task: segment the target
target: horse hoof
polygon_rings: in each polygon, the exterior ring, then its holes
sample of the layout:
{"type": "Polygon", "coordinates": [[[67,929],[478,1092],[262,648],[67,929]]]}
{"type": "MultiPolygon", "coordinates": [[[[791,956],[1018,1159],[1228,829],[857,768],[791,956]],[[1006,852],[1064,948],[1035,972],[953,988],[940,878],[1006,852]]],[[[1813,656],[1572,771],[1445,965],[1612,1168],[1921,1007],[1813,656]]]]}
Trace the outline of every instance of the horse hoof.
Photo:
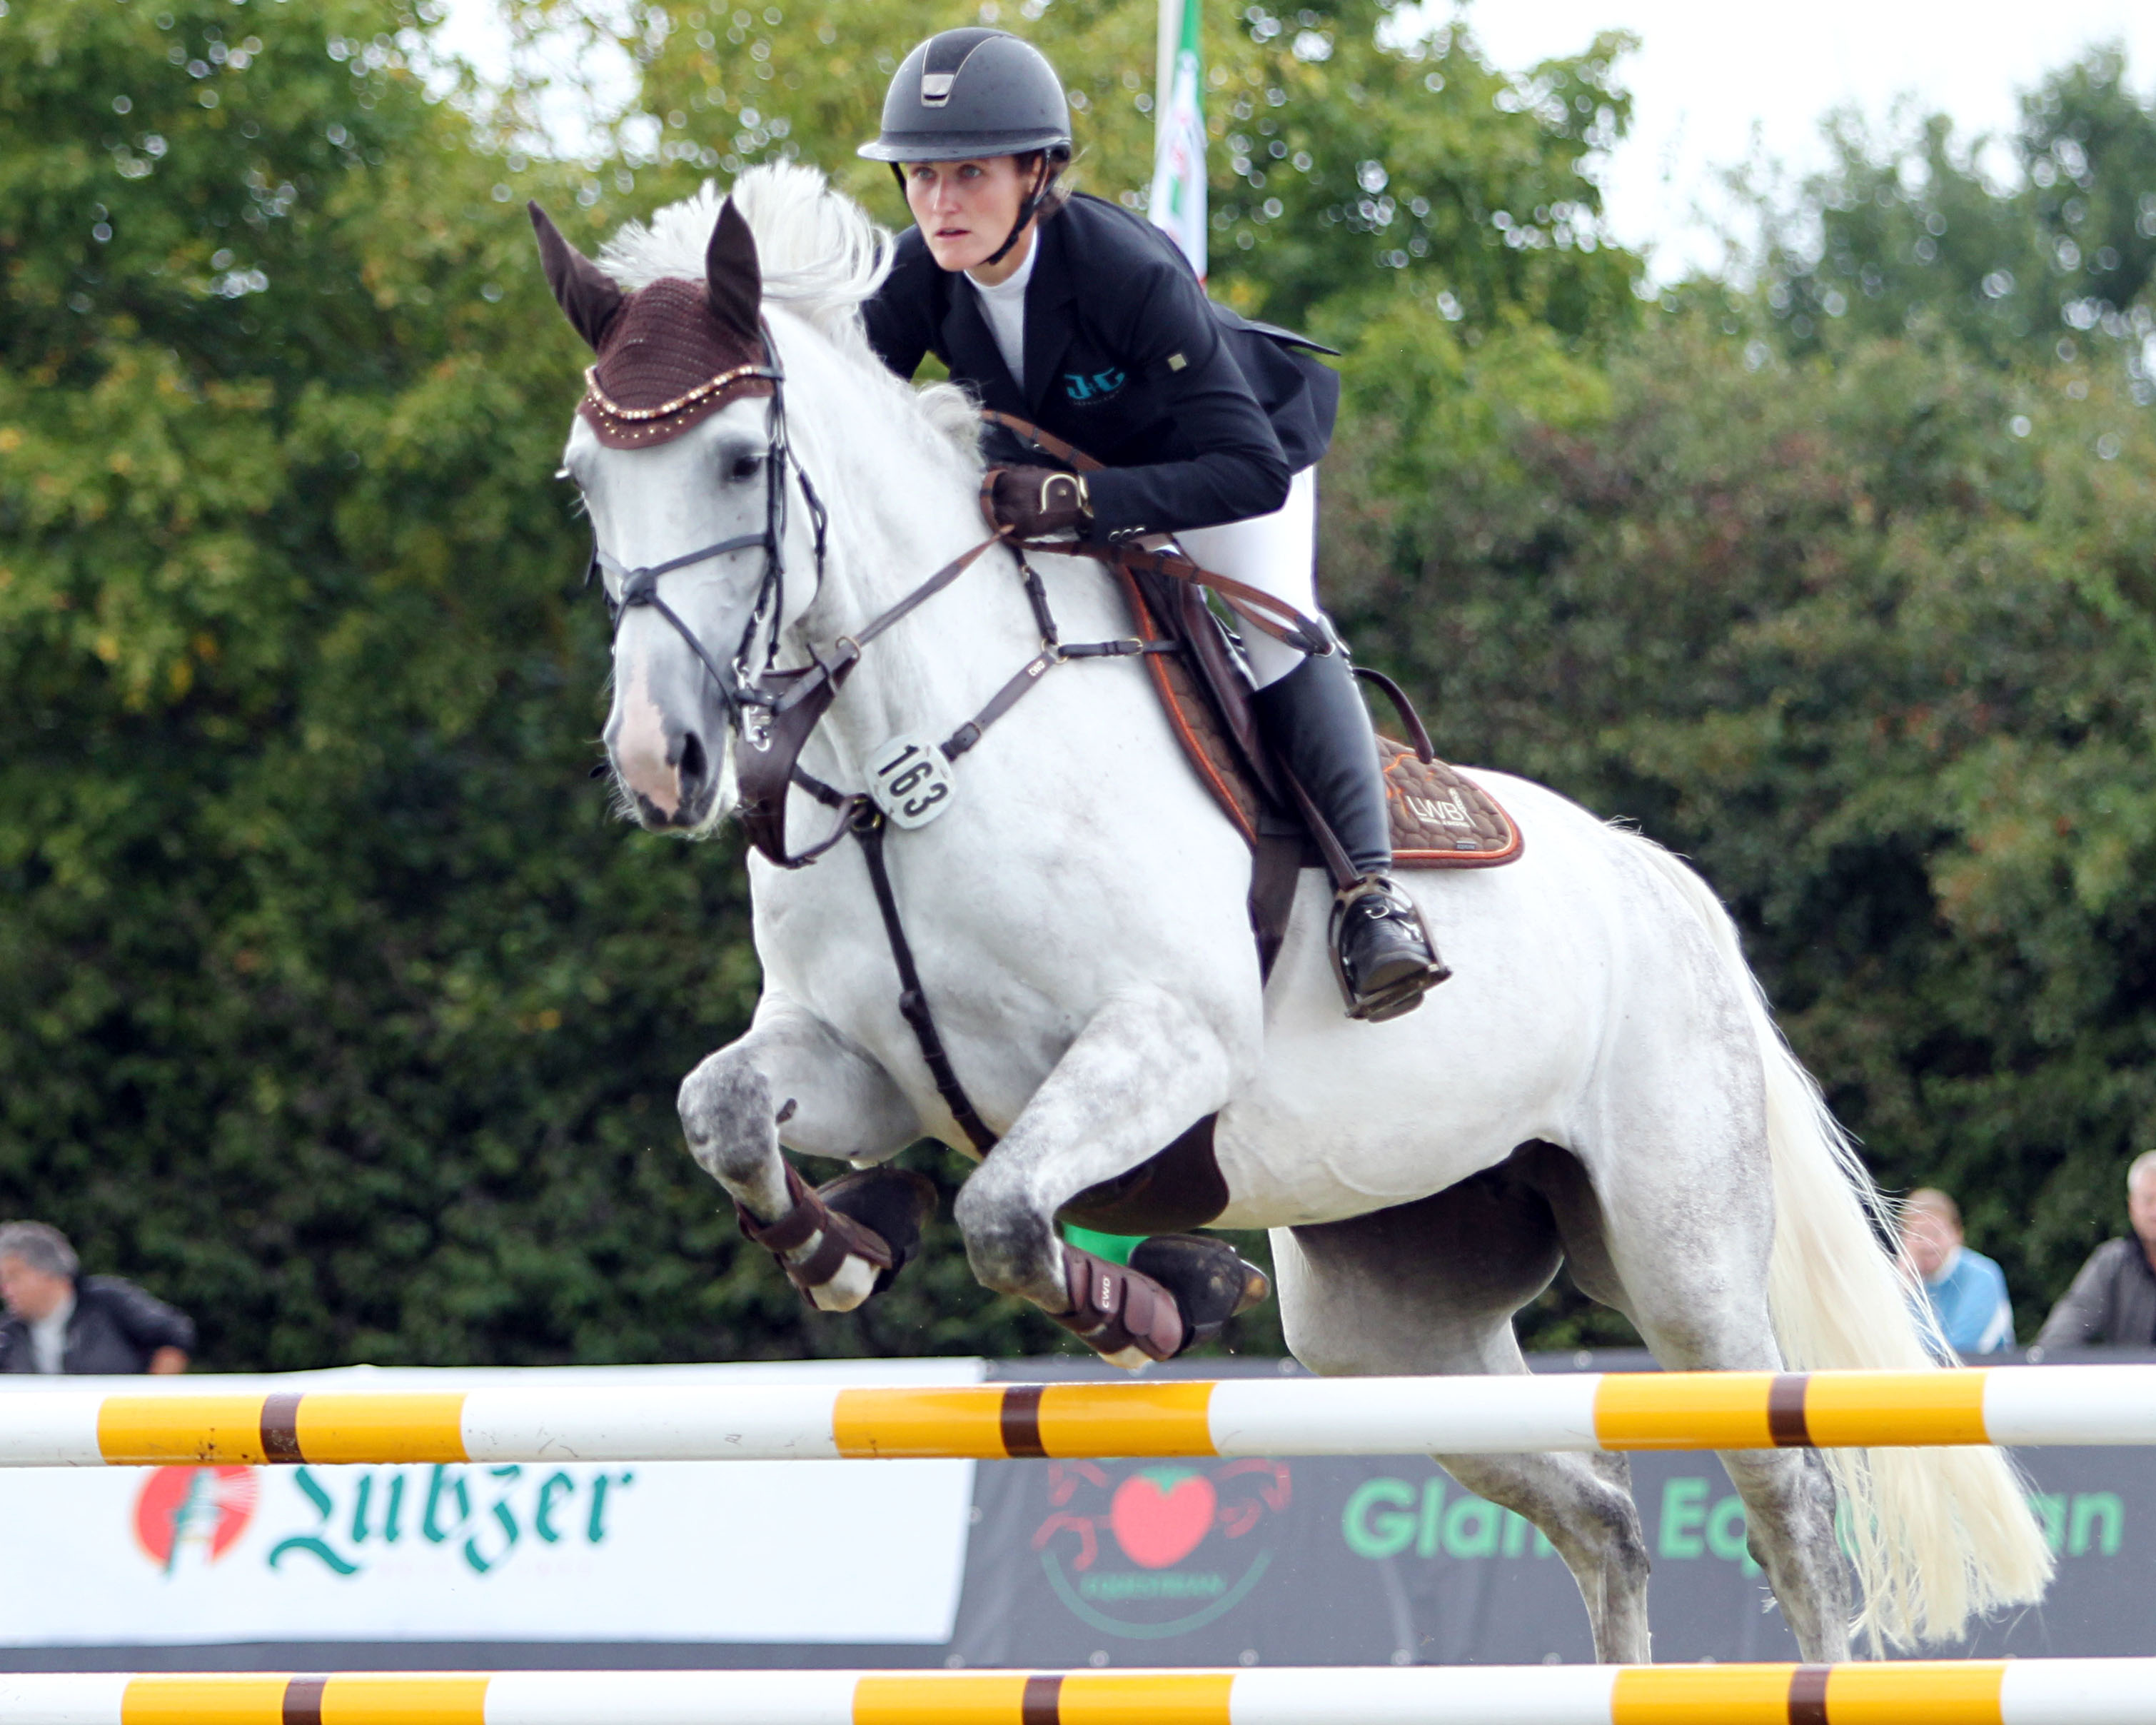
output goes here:
{"type": "Polygon", "coordinates": [[[1270,1293],[1270,1281],[1262,1271],[1240,1259],[1227,1241],[1192,1235],[1165,1235],[1149,1237],[1131,1253],[1130,1267],[1152,1278],[1173,1294],[1183,1319],[1187,1333],[1181,1352],[1217,1336],[1229,1319],[1256,1306],[1270,1293]]]}
{"type": "Polygon", "coordinates": [[[889,1287],[906,1263],[917,1253],[923,1229],[937,1211],[938,1199],[934,1183],[916,1171],[890,1167],[878,1167],[851,1172],[816,1188],[816,1194],[828,1208],[855,1220],[880,1236],[890,1249],[894,1262],[877,1275],[869,1293],[880,1293],[889,1287]]]}

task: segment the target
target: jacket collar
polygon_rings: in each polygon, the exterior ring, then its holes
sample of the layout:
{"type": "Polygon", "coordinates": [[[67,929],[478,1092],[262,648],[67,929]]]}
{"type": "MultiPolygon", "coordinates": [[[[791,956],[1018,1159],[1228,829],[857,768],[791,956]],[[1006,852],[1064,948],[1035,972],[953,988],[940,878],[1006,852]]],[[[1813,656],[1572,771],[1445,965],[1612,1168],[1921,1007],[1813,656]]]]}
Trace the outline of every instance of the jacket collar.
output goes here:
{"type": "Polygon", "coordinates": [[[1004,362],[983,316],[977,296],[961,276],[945,276],[947,300],[942,326],[942,347],[954,376],[974,382],[986,407],[1006,412],[1023,412],[1026,405],[1004,362]]]}
{"type": "Polygon", "coordinates": [[[1036,228],[1033,244],[1040,249],[1026,290],[1024,351],[1026,387],[1022,393],[1009,370],[981,312],[978,295],[957,275],[947,276],[947,306],[941,330],[953,373],[978,381],[985,406],[1036,418],[1036,405],[1044,399],[1075,331],[1069,308],[1075,297],[1064,246],[1064,223],[1051,220],[1036,228]]]}
{"type": "Polygon", "coordinates": [[[1058,367],[1075,334],[1070,307],[1075,298],[1073,275],[1065,249],[1069,224],[1053,218],[1035,228],[1034,244],[1039,251],[1027,291],[1024,341],[1024,367],[1029,407],[1035,407],[1047,397],[1048,388],[1055,379],[1058,367]]]}

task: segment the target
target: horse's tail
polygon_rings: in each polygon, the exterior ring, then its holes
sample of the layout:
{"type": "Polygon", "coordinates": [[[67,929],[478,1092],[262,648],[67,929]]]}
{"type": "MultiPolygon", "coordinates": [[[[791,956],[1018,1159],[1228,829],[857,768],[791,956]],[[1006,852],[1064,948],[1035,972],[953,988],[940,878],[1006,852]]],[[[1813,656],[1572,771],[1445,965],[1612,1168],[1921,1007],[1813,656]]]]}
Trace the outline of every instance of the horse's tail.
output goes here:
{"type": "MultiPolygon", "coordinates": [[[[1744,991],[1763,1063],[1776,1223],[1768,1292],[1777,1338],[1789,1369],[1857,1368],[1922,1372],[1952,1358],[1926,1303],[1917,1300],[1885,1246],[1892,1212],[1815,1083],[1779,1034],[1725,908],[1701,877],[1676,857],[1643,839],[1640,847],[1691,906],[1744,991]]],[[[2053,1562],[2016,1471],[2001,1451],[1979,1446],[1823,1450],[1842,1500],[1842,1537],[1855,1561],[1864,1598],[1858,1624],[1874,1645],[1955,1639],[1973,1616],[2038,1599],[2049,1582],[2053,1562]]]]}

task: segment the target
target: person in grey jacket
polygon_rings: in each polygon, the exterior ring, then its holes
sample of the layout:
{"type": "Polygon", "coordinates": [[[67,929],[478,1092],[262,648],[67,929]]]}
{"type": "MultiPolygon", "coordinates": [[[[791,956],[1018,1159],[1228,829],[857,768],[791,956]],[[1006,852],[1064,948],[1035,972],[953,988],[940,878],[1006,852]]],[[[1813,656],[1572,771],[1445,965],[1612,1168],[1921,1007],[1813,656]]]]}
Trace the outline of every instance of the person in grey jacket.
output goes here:
{"type": "Polygon", "coordinates": [[[2156,1149],[2138,1156],[2127,1171],[2130,1235],[2107,1242],[2091,1255],[2065,1296],[2055,1305],[2037,1339],[2046,1349],[2093,1345],[2156,1346],[2156,1149]]]}
{"type": "Polygon", "coordinates": [[[194,1324],[186,1315],[117,1276],[81,1277],[76,1254],[62,1232],[44,1223],[15,1222],[0,1225],[0,1291],[8,1315],[0,1324],[0,1373],[172,1374],[184,1371],[195,1343],[194,1324]]]}

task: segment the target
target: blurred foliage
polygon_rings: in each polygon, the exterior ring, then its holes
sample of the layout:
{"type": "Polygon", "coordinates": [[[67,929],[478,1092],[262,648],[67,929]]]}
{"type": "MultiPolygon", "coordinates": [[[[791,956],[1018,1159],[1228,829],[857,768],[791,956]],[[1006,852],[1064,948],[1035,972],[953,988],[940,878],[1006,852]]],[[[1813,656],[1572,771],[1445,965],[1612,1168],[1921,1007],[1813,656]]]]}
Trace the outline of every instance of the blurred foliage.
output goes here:
{"type": "MultiPolygon", "coordinates": [[[[978,6],[815,0],[745,8],[644,3],[626,18],[643,94],[581,162],[538,152],[542,83],[490,95],[432,48],[432,0],[14,0],[0,18],[0,1208],[66,1227],[93,1267],[133,1275],[195,1312],[212,1366],[1050,1352],[1067,1337],[974,1285],[947,1217],[896,1291],[853,1319],[808,1316],[679,1147],[670,1100],[680,1075],[743,1025],[757,984],[736,843],[685,848],[624,828],[588,781],[607,661],[602,617],[575,589],[583,536],[551,472],[582,357],[539,283],[520,203],[539,196],[588,246],[620,219],[776,153],[819,162],[894,223],[902,210],[886,170],[855,160],[899,54],[978,6]]],[[[1852,141],[1835,177],[1783,204],[1760,290],[1704,282],[1643,311],[1635,259],[1603,242],[1590,157],[1626,123],[1615,39],[1508,80],[1455,28],[1416,33],[1380,0],[1209,11],[1216,293],[1348,346],[1342,442],[1328,472],[1327,583],[1358,646],[1428,695],[1449,751],[1537,776],[1691,853],[1734,904],[1795,1040],[1892,1182],[1949,1184],[2034,1321],[2089,1245],[2117,1229],[2117,1173],[2151,1131],[2149,647],[2156,449],[2121,366],[2148,303],[2149,113],[2104,55],[2061,73],[2030,103],[2025,189],[1995,194],[1935,126],[1928,179],[1852,141]]],[[[1002,19],[1041,43],[1080,95],[1081,182],[1132,203],[1149,177],[1151,0],[1028,0],[1002,19]]],[[[1619,1340],[1622,1324],[1556,1289],[1527,1315],[1531,1344],[1619,1340]]],[[[511,13],[523,41],[608,44],[597,17],[542,4],[511,13]]],[[[927,1147],[909,1153],[951,1193],[965,1163],[927,1147]]],[[[1270,1307],[1229,1340],[1276,1349],[1270,1307]]]]}
{"type": "Polygon", "coordinates": [[[2121,49],[2105,46],[2046,77],[2024,99],[2021,126],[1999,148],[2010,155],[2015,175],[2004,187],[1987,177],[1989,139],[1962,140],[1946,115],[1932,115],[1902,138],[1875,139],[1853,116],[1836,116],[1827,130],[1835,162],[1791,198],[1762,201],[1765,295],[1774,326],[1791,352],[1838,352],[1851,343],[1887,336],[1951,341],[1999,364],[2071,362],[2082,348],[2124,354],[2148,400],[2142,349],[2156,331],[2156,101],[2133,90],[2121,49]]]}

